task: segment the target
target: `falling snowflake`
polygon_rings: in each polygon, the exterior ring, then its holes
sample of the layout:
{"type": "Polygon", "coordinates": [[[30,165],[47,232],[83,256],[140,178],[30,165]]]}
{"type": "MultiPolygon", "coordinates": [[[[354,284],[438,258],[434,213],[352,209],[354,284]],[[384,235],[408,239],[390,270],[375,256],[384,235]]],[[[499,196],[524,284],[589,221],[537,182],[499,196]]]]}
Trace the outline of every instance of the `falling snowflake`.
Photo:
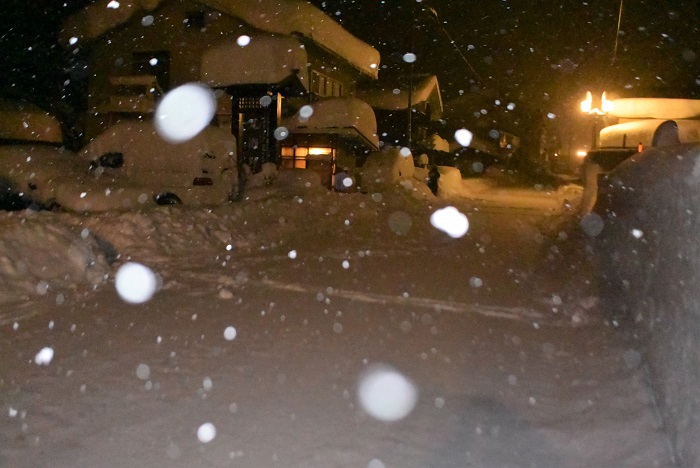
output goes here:
{"type": "Polygon", "coordinates": [[[35,363],[38,365],[49,365],[52,360],[54,356],[54,352],[53,348],[49,347],[43,347],[35,356],[35,363]]]}
{"type": "Polygon", "coordinates": [[[153,296],[157,285],[156,277],[152,270],[144,265],[134,262],[127,262],[119,268],[116,274],[115,285],[117,292],[124,301],[135,304],[146,302],[153,296]]]}
{"type": "Polygon", "coordinates": [[[311,117],[313,113],[313,108],[309,105],[305,105],[300,108],[299,113],[300,117],[307,119],[311,117]]]}
{"type": "Polygon", "coordinates": [[[213,92],[207,87],[198,83],[189,83],[178,87],[167,93],[158,105],[155,115],[155,124],[158,134],[166,140],[175,143],[187,141],[199,134],[213,119],[216,108],[216,99],[213,92]]]}
{"type": "Polygon", "coordinates": [[[443,231],[453,238],[458,238],[464,236],[467,232],[469,228],[469,223],[467,217],[456,209],[455,207],[449,206],[442,209],[439,209],[432,214],[430,220],[432,225],[436,228],[443,231]]]}
{"type": "Polygon", "coordinates": [[[455,139],[460,145],[464,147],[468,147],[471,143],[473,138],[473,134],[469,130],[463,129],[458,129],[454,135],[455,139]]]}
{"type": "Polygon", "coordinates": [[[417,58],[417,56],[413,53],[409,53],[411,52],[404,54],[403,57],[404,62],[408,63],[412,63],[416,62],[417,58]]]}
{"type": "Polygon", "coordinates": [[[387,366],[379,366],[371,369],[363,375],[359,383],[358,394],[359,400],[363,409],[374,418],[384,421],[397,421],[407,416],[413,409],[417,401],[418,393],[415,385],[395,369],[387,366]]]}
{"type": "Polygon", "coordinates": [[[237,335],[237,331],[235,327],[231,326],[228,326],[224,331],[224,336],[226,340],[231,341],[235,339],[237,335]]]}
{"type": "Polygon", "coordinates": [[[203,424],[198,428],[197,432],[197,436],[201,443],[208,443],[212,441],[216,436],[216,430],[215,426],[211,423],[208,422],[203,424]]]}

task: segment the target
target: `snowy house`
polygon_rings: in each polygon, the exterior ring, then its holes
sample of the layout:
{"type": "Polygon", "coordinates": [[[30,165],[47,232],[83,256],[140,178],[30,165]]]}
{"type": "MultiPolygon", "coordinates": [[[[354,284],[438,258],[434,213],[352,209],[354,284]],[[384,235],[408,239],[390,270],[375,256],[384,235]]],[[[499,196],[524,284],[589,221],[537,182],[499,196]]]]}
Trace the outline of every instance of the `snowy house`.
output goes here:
{"type": "Polygon", "coordinates": [[[383,78],[378,81],[369,83],[359,88],[357,96],[372,106],[376,113],[378,129],[384,143],[392,146],[409,145],[409,139],[407,135],[410,127],[411,146],[415,145],[420,148],[433,149],[433,124],[441,118],[443,110],[443,105],[437,77],[433,75],[415,75],[411,77],[404,76],[383,78]],[[411,110],[409,126],[409,106],[411,110]]]}
{"type": "Polygon", "coordinates": [[[363,165],[369,152],[378,150],[379,145],[376,120],[372,108],[362,100],[351,97],[320,100],[304,106],[293,116],[282,121],[282,128],[289,132],[289,136],[282,141],[281,158],[283,168],[305,168],[319,173],[322,183],[329,188],[336,185],[334,178],[337,167],[344,173],[363,165]]]}
{"type": "MultiPolygon", "coordinates": [[[[303,0],[134,0],[121,2],[100,0],[88,5],[64,22],[60,40],[67,47],[87,52],[90,75],[87,132],[90,137],[96,135],[113,121],[127,117],[145,118],[152,110],[159,94],[187,82],[203,82],[215,89],[218,100],[216,123],[221,126],[230,126],[238,142],[239,163],[249,165],[255,172],[266,162],[280,162],[280,149],[289,133],[279,126],[281,119],[294,116],[302,106],[326,99],[352,97],[359,83],[376,80],[380,56],[375,49],[353,36],[320,10],[303,0]]],[[[336,130],[347,125],[347,116],[340,115],[337,122],[326,116],[328,143],[350,139],[372,149],[371,136],[336,130]]],[[[325,146],[332,150],[328,155],[328,166],[333,167],[332,157],[337,147],[325,146]]],[[[322,135],[322,128],[316,128],[316,135],[322,135]]]]}

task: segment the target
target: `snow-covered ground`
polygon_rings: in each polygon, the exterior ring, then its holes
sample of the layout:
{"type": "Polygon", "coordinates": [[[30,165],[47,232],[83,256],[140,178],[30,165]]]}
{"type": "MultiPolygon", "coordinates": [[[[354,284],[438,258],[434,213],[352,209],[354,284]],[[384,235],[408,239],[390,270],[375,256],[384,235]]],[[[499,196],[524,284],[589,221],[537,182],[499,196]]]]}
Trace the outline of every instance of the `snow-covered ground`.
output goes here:
{"type": "Polygon", "coordinates": [[[414,185],[367,194],[262,187],[248,192],[249,201],[213,209],[157,208],[152,211],[90,215],[21,212],[0,214],[1,330],[0,359],[0,466],[129,466],[360,467],[569,466],[668,466],[664,438],[657,428],[645,384],[646,373],[638,351],[626,344],[603,319],[582,238],[543,191],[527,190],[532,200],[528,210],[510,208],[521,196],[498,195],[496,205],[457,197],[435,198],[414,185]],[[128,261],[142,263],[157,275],[158,290],[143,305],[124,302],[115,289],[116,268],[128,261]],[[373,364],[389,366],[408,380],[361,400],[358,387],[373,364]],[[431,225],[430,215],[443,206],[453,205],[470,220],[467,235],[453,238],[431,225]],[[372,415],[377,404],[400,419],[386,422],[372,415]]]}

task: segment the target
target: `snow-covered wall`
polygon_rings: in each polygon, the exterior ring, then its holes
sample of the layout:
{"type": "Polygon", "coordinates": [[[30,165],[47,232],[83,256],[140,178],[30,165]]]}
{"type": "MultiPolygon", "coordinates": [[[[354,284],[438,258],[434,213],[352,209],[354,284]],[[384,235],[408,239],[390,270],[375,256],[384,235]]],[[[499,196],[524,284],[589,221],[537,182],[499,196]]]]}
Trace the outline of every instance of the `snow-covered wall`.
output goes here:
{"type": "Polygon", "coordinates": [[[602,287],[609,299],[613,300],[618,324],[635,326],[630,348],[642,351],[649,365],[657,403],[662,413],[666,432],[675,448],[678,466],[700,466],[700,385],[700,235],[700,144],[653,149],[633,156],[601,183],[601,192],[595,213],[582,221],[585,230],[594,235],[602,225],[602,231],[596,238],[602,287]]]}

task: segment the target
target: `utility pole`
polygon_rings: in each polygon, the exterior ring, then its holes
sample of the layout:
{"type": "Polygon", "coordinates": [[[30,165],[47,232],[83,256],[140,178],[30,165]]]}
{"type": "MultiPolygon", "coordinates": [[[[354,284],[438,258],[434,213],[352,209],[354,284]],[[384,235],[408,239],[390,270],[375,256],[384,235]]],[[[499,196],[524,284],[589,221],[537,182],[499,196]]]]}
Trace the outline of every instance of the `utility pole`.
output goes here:
{"type": "Polygon", "coordinates": [[[415,46],[416,7],[414,2],[412,9],[412,21],[410,35],[410,49],[411,59],[409,65],[409,73],[408,96],[407,110],[408,114],[407,119],[407,147],[412,150],[412,104],[413,82],[414,66],[416,55],[414,50],[415,46]]]}

